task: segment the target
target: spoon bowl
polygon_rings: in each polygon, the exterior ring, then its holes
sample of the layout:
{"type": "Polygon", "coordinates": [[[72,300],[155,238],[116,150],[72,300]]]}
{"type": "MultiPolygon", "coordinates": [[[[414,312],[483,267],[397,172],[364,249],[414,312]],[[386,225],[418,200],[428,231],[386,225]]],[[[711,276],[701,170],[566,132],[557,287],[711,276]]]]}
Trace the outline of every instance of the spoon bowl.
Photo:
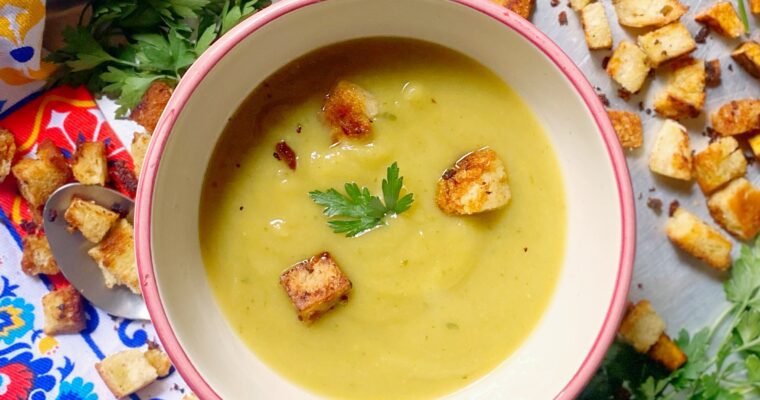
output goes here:
{"type": "Polygon", "coordinates": [[[110,289],[106,287],[103,275],[97,264],[86,252],[96,245],[85,239],[79,231],[69,232],[67,223],[63,217],[73,197],[91,200],[106,208],[126,211],[125,217],[131,224],[133,220],[134,201],[118,192],[99,186],[72,183],[61,187],[52,194],[46,203],[43,214],[45,232],[53,254],[63,275],[83,296],[95,306],[112,315],[130,319],[149,319],[149,315],[142,297],[133,293],[127,288],[120,285],[110,289]]]}

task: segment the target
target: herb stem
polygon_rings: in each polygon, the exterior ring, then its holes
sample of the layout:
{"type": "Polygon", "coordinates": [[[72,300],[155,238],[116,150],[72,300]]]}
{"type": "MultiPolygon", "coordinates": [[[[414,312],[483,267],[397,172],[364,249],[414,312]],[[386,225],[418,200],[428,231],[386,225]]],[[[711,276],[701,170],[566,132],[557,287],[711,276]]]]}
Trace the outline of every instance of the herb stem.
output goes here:
{"type": "Polygon", "coordinates": [[[748,34],[750,31],[749,23],[747,14],[744,2],[744,0],[737,0],[738,4],[739,13],[745,29],[745,34],[748,34]]]}

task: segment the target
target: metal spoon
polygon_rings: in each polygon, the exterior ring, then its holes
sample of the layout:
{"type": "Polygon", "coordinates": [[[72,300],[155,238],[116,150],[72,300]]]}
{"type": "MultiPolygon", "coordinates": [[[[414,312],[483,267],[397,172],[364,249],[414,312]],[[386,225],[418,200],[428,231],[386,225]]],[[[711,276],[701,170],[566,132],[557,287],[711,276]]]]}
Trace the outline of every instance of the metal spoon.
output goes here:
{"type": "Polygon", "coordinates": [[[71,183],[63,186],[54,192],[46,203],[43,215],[45,232],[53,254],[63,275],[84,297],[97,307],[112,315],[132,319],[150,319],[143,298],[121,285],[110,289],[106,287],[103,275],[97,264],[86,252],[95,245],[84,238],[78,231],[71,233],[67,230],[67,224],[63,216],[73,197],[91,200],[103,207],[129,211],[125,217],[131,223],[133,222],[134,202],[120,193],[100,186],[71,183]]]}

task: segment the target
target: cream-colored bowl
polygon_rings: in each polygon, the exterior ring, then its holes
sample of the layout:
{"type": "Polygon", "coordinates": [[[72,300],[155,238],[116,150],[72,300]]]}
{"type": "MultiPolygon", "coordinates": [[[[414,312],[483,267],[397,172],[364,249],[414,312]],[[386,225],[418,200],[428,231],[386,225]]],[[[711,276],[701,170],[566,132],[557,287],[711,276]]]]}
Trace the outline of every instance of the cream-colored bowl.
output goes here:
{"type": "Polygon", "coordinates": [[[200,253],[198,219],[203,176],[215,145],[229,117],[248,94],[270,74],[297,57],[328,44],[361,37],[396,36],[420,39],[447,46],[480,61],[508,83],[528,103],[548,134],[559,158],[566,190],[568,210],[567,250],[556,291],[538,325],[518,350],[488,375],[449,396],[464,399],[527,399],[574,398],[592,375],[613,337],[623,311],[632,268],[635,231],[632,192],[624,157],[603,107],[589,84],[565,54],[526,20],[485,0],[284,0],[251,17],[220,39],[192,66],[178,86],[153,135],[141,178],[135,218],[138,266],[144,295],[157,331],[176,368],[200,397],[232,399],[295,399],[316,397],[276,374],[253,354],[227,323],[209,287],[200,253]]]}

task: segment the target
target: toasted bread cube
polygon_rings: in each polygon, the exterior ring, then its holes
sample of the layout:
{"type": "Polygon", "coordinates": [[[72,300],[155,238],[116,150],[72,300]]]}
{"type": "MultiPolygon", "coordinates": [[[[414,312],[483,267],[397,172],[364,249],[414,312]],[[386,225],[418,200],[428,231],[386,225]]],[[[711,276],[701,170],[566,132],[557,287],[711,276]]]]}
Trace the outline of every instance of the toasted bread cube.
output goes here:
{"type": "Polygon", "coordinates": [[[60,272],[56,261],[54,258],[47,239],[43,234],[31,234],[26,236],[22,239],[23,251],[21,263],[22,271],[29,276],[33,276],[41,274],[52,275],[56,274],[60,272]]]}
{"type": "Polygon", "coordinates": [[[685,26],[679,22],[675,22],[638,37],[638,44],[641,49],[647,56],[652,66],[656,67],[665,62],[685,55],[690,53],[696,49],[696,42],[685,26]]]}
{"type": "Polygon", "coordinates": [[[121,218],[110,230],[102,241],[88,251],[88,254],[97,262],[103,273],[107,287],[112,288],[116,285],[120,284],[126,286],[136,294],[141,294],[135,260],[133,236],[133,229],[131,224],[126,220],[121,218]]]}
{"type": "Polygon", "coordinates": [[[495,3],[507,8],[512,11],[524,18],[529,19],[532,13],[535,6],[535,0],[490,0],[495,3]]]}
{"type": "Polygon", "coordinates": [[[150,140],[150,135],[145,134],[143,133],[135,132],[133,138],[131,145],[131,152],[133,160],[134,168],[135,175],[139,177],[150,140]]]}
{"type": "Polygon", "coordinates": [[[13,159],[14,158],[16,149],[14,136],[10,131],[0,128],[0,182],[1,184],[10,172],[13,159]]]}
{"type": "Polygon", "coordinates": [[[622,340],[630,345],[637,351],[641,353],[646,353],[656,342],[665,329],[665,323],[652,307],[648,300],[642,300],[636,304],[630,306],[623,320],[619,329],[619,333],[622,340]]]}
{"type": "Polygon", "coordinates": [[[674,119],[693,118],[699,116],[705,105],[705,98],[706,72],[704,62],[692,59],[682,63],[678,63],[668,77],[667,85],[656,97],[654,101],[654,109],[661,115],[665,117],[674,119]]]}
{"type": "Polygon", "coordinates": [[[698,22],[706,25],[719,34],[732,38],[736,38],[745,33],[744,25],[737,14],[732,4],[726,1],[720,1],[698,14],[694,19],[698,22]]]}
{"type": "Polygon", "coordinates": [[[73,156],[73,160],[71,168],[74,176],[74,179],[83,184],[104,186],[108,175],[105,143],[99,142],[86,142],[80,144],[73,156]]]}
{"type": "Polygon", "coordinates": [[[468,215],[497,209],[507,204],[511,196],[505,167],[494,150],[488,148],[483,148],[470,153],[458,160],[451,169],[446,170],[437,185],[436,201],[439,208],[447,214],[458,215],[468,215]]]}
{"type": "Polygon", "coordinates": [[[738,238],[747,241],[753,239],[760,231],[760,190],[756,189],[746,178],[740,178],[731,182],[723,189],[713,194],[708,201],[708,209],[715,220],[728,231],[738,238]]]}
{"type": "Polygon", "coordinates": [[[341,301],[347,298],[348,293],[352,287],[351,281],[341,270],[335,261],[328,252],[323,252],[308,259],[295,264],[283,272],[280,277],[280,282],[298,313],[298,319],[308,324],[315,321],[323,314],[331,309],[341,301]]]}
{"type": "Polygon", "coordinates": [[[760,14],[760,0],[749,0],[750,8],[751,13],[756,14],[760,14]]]}
{"type": "Polygon", "coordinates": [[[10,169],[18,182],[18,187],[21,194],[34,209],[44,205],[50,195],[59,187],[68,182],[71,177],[71,172],[64,157],[50,139],[45,139],[39,146],[37,151],[38,159],[30,159],[26,158],[19,161],[10,169]]]}
{"type": "Polygon", "coordinates": [[[671,372],[680,368],[688,360],[685,354],[675,342],[673,342],[667,334],[662,333],[655,344],[650,348],[648,354],[650,358],[658,362],[667,368],[671,372]]]}
{"type": "Polygon", "coordinates": [[[720,107],[718,111],[712,115],[711,120],[713,129],[722,135],[727,136],[738,135],[752,132],[760,129],[760,100],[749,98],[748,99],[734,100],[720,107]]]}
{"type": "Polygon", "coordinates": [[[589,49],[611,49],[613,43],[611,31],[603,4],[598,2],[587,5],[583,8],[580,15],[586,41],[589,49]]]}
{"type": "Polygon", "coordinates": [[[575,11],[581,11],[586,5],[590,4],[592,0],[569,0],[569,4],[571,8],[575,11]]]}
{"type": "Polygon", "coordinates": [[[42,304],[45,318],[44,323],[43,330],[45,334],[50,335],[78,333],[85,328],[86,322],[82,299],[78,291],[73,286],[69,286],[52,291],[42,297],[42,304]]]}
{"type": "Polygon", "coordinates": [[[638,28],[654,26],[660,27],[678,20],[683,15],[690,9],[676,0],[613,0],[613,4],[615,8],[619,23],[624,26],[638,28]]]}
{"type": "Polygon", "coordinates": [[[692,156],[689,142],[689,138],[685,128],[676,122],[667,119],[658,133],[654,147],[650,153],[649,162],[649,169],[653,172],[673,178],[687,181],[692,179],[692,156]]]}
{"type": "Polygon", "coordinates": [[[64,218],[70,226],[71,230],[79,230],[85,238],[91,242],[96,243],[100,242],[110,229],[119,217],[120,215],[97,204],[93,201],[85,201],[80,198],[74,197],[71,202],[65,213],[64,218]]]}
{"type": "Polygon", "coordinates": [[[157,379],[158,375],[155,369],[149,362],[143,353],[138,349],[129,349],[109,356],[95,364],[95,368],[106,385],[116,398],[120,398],[125,397],[149,385],[157,379]]]}
{"type": "Polygon", "coordinates": [[[666,227],[668,238],[684,251],[704,261],[717,270],[724,271],[730,268],[732,243],[719,232],[683,208],[678,208],[668,220],[666,227]]]}
{"type": "Polygon", "coordinates": [[[193,393],[189,393],[185,395],[181,400],[199,400],[199,398],[193,393]]]}
{"type": "Polygon", "coordinates": [[[760,43],[753,41],[747,41],[740,45],[731,55],[733,59],[745,69],[748,73],[756,78],[760,79],[760,43]]]}
{"type": "Polygon", "coordinates": [[[173,90],[169,85],[161,81],[154,81],[143,96],[137,106],[131,111],[130,118],[131,119],[144,127],[147,131],[152,133],[155,129],[158,122],[172,94],[173,90]]]}
{"type": "Polygon", "coordinates": [[[646,55],[638,46],[628,41],[623,40],[614,51],[607,65],[606,72],[627,91],[634,94],[640,90],[649,74],[651,68],[646,55]]]}
{"type": "Polygon", "coordinates": [[[323,108],[324,119],[333,131],[333,139],[338,140],[342,137],[356,138],[365,137],[372,133],[372,119],[377,113],[377,101],[369,92],[357,85],[346,81],[339,81],[327,96],[323,108]]]}
{"type": "Polygon", "coordinates": [[[748,139],[748,142],[756,158],[760,158],[760,133],[748,139]]]}
{"type": "Polygon", "coordinates": [[[743,176],[746,172],[747,166],[747,162],[740,147],[738,142],[732,137],[723,137],[712,143],[704,150],[694,156],[694,172],[698,183],[703,193],[709,194],[733,179],[743,176]]]}
{"type": "Polygon", "coordinates": [[[634,149],[640,147],[643,143],[643,134],[642,123],[639,115],[631,112],[616,110],[609,110],[608,114],[620,142],[624,148],[634,149]]]}
{"type": "Polygon", "coordinates": [[[147,360],[154,368],[156,372],[159,377],[165,377],[169,372],[171,368],[171,362],[167,354],[157,348],[151,348],[145,352],[144,355],[147,360]]]}

